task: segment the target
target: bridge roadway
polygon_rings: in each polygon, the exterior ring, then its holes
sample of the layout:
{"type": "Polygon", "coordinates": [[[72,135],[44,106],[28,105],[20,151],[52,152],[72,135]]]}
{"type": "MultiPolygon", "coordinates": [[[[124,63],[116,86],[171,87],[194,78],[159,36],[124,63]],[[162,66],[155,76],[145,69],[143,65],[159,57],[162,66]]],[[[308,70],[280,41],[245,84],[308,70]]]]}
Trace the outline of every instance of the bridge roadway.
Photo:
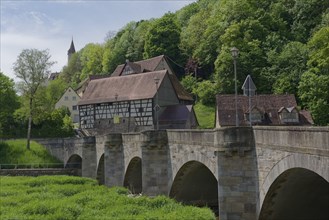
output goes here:
{"type": "Polygon", "coordinates": [[[125,186],[135,193],[141,193],[151,196],[164,194],[184,203],[211,207],[219,216],[220,220],[249,219],[269,220],[286,219],[329,219],[329,127],[259,127],[233,127],[210,130],[180,130],[146,131],[141,133],[111,134],[93,137],[38,140],[55,156],[66,164],[75,163],[80,164],[82,176],[96,178],[99,182],[108,186],[125,186]]]}

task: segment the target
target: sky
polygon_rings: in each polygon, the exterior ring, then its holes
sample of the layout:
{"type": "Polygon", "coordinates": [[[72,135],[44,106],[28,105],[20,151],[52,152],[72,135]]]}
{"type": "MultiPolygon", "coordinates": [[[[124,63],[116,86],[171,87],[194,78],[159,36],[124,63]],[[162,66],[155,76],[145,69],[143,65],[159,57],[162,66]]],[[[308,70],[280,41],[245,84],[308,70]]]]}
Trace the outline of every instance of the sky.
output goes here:
{"type": "Polygon", "coordinates": [[[0,33],[0,71],[17,82],[12,68],[14,63],[23,49],[36,49],[43,50],[48,49],[51,56],[51,60],[56,62],[51,69],[52,73],[61,71],[62,67],[67,64],[67,54],[72,38],[73,38],[76,51],[81,50],[87,43],[103,43],[108,31],[115,32],[119,30],[131,21],[139,21],[143,19],[158,18],[169,12],[174,12],[196,0],[105,0],[101,1],[85,0],[55,0],[57,1],[35,0],[30,1],[22,0],[0,0],[0,20],[1,24],[0,33]]]}

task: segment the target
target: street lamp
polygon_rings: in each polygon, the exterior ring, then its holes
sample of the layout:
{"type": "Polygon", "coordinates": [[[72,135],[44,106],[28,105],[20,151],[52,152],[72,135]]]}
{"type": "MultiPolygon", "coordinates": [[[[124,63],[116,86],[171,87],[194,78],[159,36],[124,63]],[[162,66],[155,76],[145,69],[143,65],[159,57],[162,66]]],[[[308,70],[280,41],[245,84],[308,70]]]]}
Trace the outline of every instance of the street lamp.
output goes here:
{"type": "Polygon", "coordinates": [[[236,60],[239,54],[239,50],[235,47],[233,47],[232,49],[231,47],[231,52],[234,62],[234,72],[235,88],[235,113],[236,123],[236,127],[240,126],[239,125],[238,117],[237,100],[237,81],[236,64],[236,60]]]}
{"type": "Polygon", "coordinates": [[[158,113],[159,108],[158,101],[158,85],[160,80],[156,75],[154,78],[154,81],[156,85],[156,104],[154,108],[156,121],[156,130],[160,129],[159,128],[158,113]]]}

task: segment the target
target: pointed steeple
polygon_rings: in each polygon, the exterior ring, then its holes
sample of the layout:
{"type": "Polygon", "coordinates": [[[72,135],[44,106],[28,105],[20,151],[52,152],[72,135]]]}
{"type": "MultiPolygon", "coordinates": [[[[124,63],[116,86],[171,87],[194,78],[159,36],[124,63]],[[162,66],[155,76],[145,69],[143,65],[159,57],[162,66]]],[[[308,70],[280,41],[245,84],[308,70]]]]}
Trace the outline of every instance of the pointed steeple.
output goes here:
{"type": "Polygon", "coordinates": [[[73,36],[72,39],[70,47],[67,53],[68,55],[68,61],[69,61],[73,53],[74,55],[75,51],[76,53],[75,48],[73,40],[73,36]]]}

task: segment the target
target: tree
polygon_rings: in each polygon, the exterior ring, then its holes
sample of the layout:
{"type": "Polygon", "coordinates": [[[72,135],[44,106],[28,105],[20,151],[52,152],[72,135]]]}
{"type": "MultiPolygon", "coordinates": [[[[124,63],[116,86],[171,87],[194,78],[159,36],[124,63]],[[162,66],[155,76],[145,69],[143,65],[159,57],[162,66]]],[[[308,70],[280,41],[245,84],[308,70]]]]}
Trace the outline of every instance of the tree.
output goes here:
{"type": "Polygon", "coordinates": [[[60,75],[58,76],[61,78],[67,83],[72,85],[80,83],[80,78],[82,70],[82,66],[80,58],[81,56],[81,51],[72,54],[72,55],[67,65],[68,66],[64,66],[60,75]]]}
{"type": "Polygon", "coordinates": [[[105,43],[105,45],[102,64],[103,66],[103,72],[110,73],[112,73],[117,66],[118,65],[124,63],[127,58],[129,59],[130,58],[126,56],[128,52],[128,48],[129,48],[133,40],[133,34],[136,26],[136,22],[129,22],[124,28],[119,31],[115,37],[109,40],[105,43]]]}
{"type": "Polygon", "coordinates": [[[163,54],[168,56],[177,62],[181,61],[180,60],[180,51],[178,46],[180,41],[180,33],[181,31],[176,18],[175,14],[167,13],[162,17],[156,20],[152,23],[146,36],[144,48],[144,58],[148,59],[149,58],[161,55],[163,54]]]}
{"type": "Polygon", "coordinates": [[[31,127],[32,122],[33,106],[33,102],[35,97],[36,91],[37,93],[39,87],[44,83],[48,76],[50,72],[50,67],[55,63],[49,60],[51,57],[48,50],[24,49],[18,56],[16,61],[13,66],[13,69],[16,76],[17,77],[22,80],[20,88],[21,88],[23,93],[27,95],[29,99],[29,116],[27,136],[27,149],[30,149],[31,127]]]}
{"type": "Polygon", "coordinates": [[[307,45],[309,49],[309,58],[307,63],[308,69],[302,76],[298,89],[298,93],[304,107],[308,108],[311,112],[313,117],[316,124],[321,125],[328,125],[329,123],[329,58],[329,27],[324,27],[315,32],[309,41],[307,45]]]}
{"type": "Polygon", "coordinates": [[[328,92],[329,84],[329,75],[318,75],[312,72],[313,71],[309,71],[302,74],[301,81],[299,85],[299,94],[300,98],[304,104],[304,107],[311,111],[315,124],[320,125],[329,125],[329,90],[328,92]]]}
{"type": "Polygon", "coordinates": [[[272,66],[270,71],[274,77],[273,91],[277,94],[283,94],[287,93],[292,94],[297,94],[297,89],[302,75],[306,70],[306,65],[308,54],[308,50],[306,45],[299,42],[292,41],[284,46],[283,50],[279,54],[275,54],[271,55],[271,60],[272,66]]]}
{"type": "Polygon", "coordinates": [[[6,136],[7,133],[8,135],[12,132],[10,128],[13,121],[13,113],[19,106],[18,98],[14,89],[14,84],[13,80],[6,76],[1,72],[0,73],[0,125],[0,136],[2,135],[6,136]]]}
{"type": "Polygon", "coordinates": [[[89,43],[83,48],[82,53],[80,58],[82,66],[82,74],[80,75],[80,79],[81,81],[85,79],[90,75],[99,75],[101,74],[103,69],[102,62],[103,58],[104,48],[102,45],[98,44],[89,43]]]}

